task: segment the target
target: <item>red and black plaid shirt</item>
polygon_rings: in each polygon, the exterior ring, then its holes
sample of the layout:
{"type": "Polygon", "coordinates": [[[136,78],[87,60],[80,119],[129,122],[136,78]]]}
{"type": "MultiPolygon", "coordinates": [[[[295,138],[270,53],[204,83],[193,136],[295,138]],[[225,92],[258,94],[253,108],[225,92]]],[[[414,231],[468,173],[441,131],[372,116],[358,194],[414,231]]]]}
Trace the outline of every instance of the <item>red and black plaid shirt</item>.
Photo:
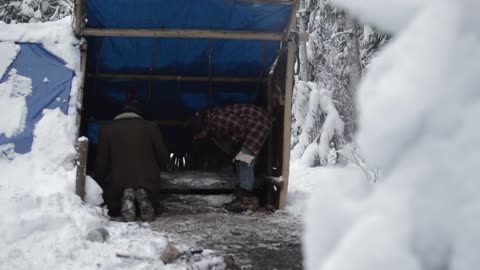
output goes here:
{"type": "Polygon", "coordinates": [[[267,112],[262,108],[258,106],[246,104],[236,104],[223,107],[207,110],[205,131],[211,136],[216,137],[221,137],[228,136],[235,142],[242,142],[242,147],[246,148],[252,152],[254,156],[257,156],[260,151],[263,144],[265,142],[272,124],[271,118],[267,112]]]}

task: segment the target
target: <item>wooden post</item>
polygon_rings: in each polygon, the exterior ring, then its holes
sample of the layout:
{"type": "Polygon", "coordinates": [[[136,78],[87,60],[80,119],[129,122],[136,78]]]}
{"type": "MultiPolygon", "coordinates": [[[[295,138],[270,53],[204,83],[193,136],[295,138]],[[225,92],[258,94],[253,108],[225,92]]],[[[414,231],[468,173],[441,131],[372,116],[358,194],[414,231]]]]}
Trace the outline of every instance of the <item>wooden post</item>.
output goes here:
{"type": "Polygon", "coordinates": [[[89,142],[87,138],[83,137],[82,137],[77,140],[77,153],[78,151],[77,161],[76,166],[77,164],[76,181],[76,187],[75,191],[78,196],[83,200],[85,196],[86,169],[87,162],[88,148],[88,144],[89,142]]]}
{"type": "Polygon", "coordinates": [[[295,53],[295,49],[293,40],[288,40],[287,54],[285,92],[284,114],[283,141],[283,150],[282,169],[283,187],[280,194],[279,209],[284,209],[287,203],[289,172],[290,155],[291,125],[292,96],[293,91],[294,79],[294,71],[295,53]]]}
{"type": "Polygon", "coordinates": [[[85,28],[85,22],[84,18],[85,10],[85,4],[84,0],[75,0],[74,16],[74,33],[75,33],[77,37],[81,37],[85,28]]]}
{"type": "Polygon", "coordinates": [[[80,81],[80,86],[78,90],[78,95],[77,100],[78,102],[77,111],[76,126],[77,130],[76,137],[78,138],[80,133],[81,119],[83,108],[84,85],[85,80],[87,55],[87,44],[83,42],[80,46],[81,56],[81,73],[79,77],[80,81]]]}
{"type": "Polygon", "coordinates": [[[300,0],[294,0],[293,5],[292,3],[292,8],[289,20],[289,23],[285,32],[282,39],[285,43],[286,42],[290,39],[290,35],[293,29],[294,30],[296,26],[296,17],[300,2],[300,0]]]}
{"type": "MultiPolygon", "coordinates": [[[[268,137],[267,142],[267,169],[266,167],[267,176],[272,176],[273,170],[273,132],[272,132],[271,133],[268,137]]],[[[272,108],[273,102],[273,96],[272,90],[273,92],[272,83],[272,76],[269,76],[267,80],[267,85],[268,83],[267,90],[267,103],[266,105],[269,115],[273,117],[273,106],[272,108]]],[[[272,131],[275,130],[274,129],[273,125],[276,123],[272,123],[272,131]]]]}

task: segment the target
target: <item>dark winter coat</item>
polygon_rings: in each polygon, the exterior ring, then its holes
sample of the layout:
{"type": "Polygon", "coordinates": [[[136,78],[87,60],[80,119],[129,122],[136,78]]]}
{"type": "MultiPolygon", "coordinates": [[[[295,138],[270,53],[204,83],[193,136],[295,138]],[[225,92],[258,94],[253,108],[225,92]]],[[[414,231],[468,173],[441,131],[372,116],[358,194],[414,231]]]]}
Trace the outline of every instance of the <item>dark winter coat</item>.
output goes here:
{"type": "Polygon", "coordinates": [[[144,120],[138,117],[131,118],[117,119],[106,125],[100,130],[95,169],[95,177],[104,190],[104,200],[111,214],[117,214],[121,204],[121,198],[124,190],[128,188],[144,188],[150,191],[153,196],[158,196],[160,185],[160,168],[168,166],[168,162],[169,156],[159,129],[154,123],[144,120]]]}

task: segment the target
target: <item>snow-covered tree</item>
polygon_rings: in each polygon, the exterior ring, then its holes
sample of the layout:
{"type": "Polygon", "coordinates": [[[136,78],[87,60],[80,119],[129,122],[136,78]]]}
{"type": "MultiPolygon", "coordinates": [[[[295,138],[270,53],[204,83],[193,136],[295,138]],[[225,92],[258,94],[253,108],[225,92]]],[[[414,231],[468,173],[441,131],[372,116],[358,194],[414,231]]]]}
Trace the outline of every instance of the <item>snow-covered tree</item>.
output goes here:
{"type": "MultiPolygon", "coordinates": [[[[299,80],[314,82],[321,89],[327,90],[344,125],[341,133],[334,136],[340,144],[351,142],[356,128],[356,117],[354,105],[355,92],[363,72],[368,66],[371,60],[378,50],[388,39],[387,35],[379,33],[371,27],[359,25],[350,17],[342,11],[330,4],[328,0],[301,0],[298,15],[298,30],[301,34],[304,30],[309,37],[307,42],[300,41],[299,52],[299,80]]],[[[293,121],[292,138],[293,159],[302,159],[303,152],[297,149],[304,149],[317,138],[323,124],[321,118],[317,117],[319,122],[315,124],[321,127],[310,129],[305,125],[306,119],[312,119],[314,111],[306,111],[306,105],[309,99],[302,84],[297,84],[294,95],[293,121]],[[304,135],[303,140],[308,139],[308,143],[304,142],[301,146],[296,146],[301,142],[300,135],[311,132],[308,136],[304,135]]]]}
{"type": "Polygon", "coordinates": [[[3,21],[7,23],[18,22],[18,23],[35,22],[55,21],[64,17],[72,14],[74,7],[73,0],[24,0],[20,1],[4,0],[0,0],[0,21],[3,21]]]}

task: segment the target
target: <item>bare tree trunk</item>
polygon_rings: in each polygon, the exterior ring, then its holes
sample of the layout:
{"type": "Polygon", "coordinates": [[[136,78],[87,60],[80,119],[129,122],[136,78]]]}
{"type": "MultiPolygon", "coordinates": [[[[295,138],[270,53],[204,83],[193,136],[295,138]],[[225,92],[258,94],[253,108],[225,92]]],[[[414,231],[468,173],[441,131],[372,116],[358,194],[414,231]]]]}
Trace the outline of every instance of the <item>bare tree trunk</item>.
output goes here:
{"type": "MultiPolygon", "coordinates": [[[[309,81],[310,79],[308,67],[307,50],[306,45],[306,41],[302,39],[300,39],[299,44],[300,55],[299,59],[300,65],[300,79],[304,81],[309,81]]],[[[305,0],[300,0],[299,11],[300,11],[299,20],[299,30],[301,35],[305,33],[306,33],[306,28],[307,24],[305,18],[305,0]]]]}
{"type": "Polygon", "coordinates": [[[360,49],[358,38],[357,25],[354,19],[346,14],[345,30],[351,33],[347,36],[347,54],[348,76],[349,79],[348,90],[350,104],[347,107],[349,111],[345,114],[348,119],[346,119],[345,134],[347,140],[349,141],[353,138],[353,134],[356,129],[356,117],[355,100],[356,90],[361,79],[362,75],[362,71],[360,49]]]}
{"type": "Polygon", "coordinates": [[[349,86],[348,88],[351,96],[353,97],[356,89],[361,78],[362,74],[361,58],[360,53],[358,38],[357,29],[357,25],[353,18],[346,16],[346,30],[350,32],[350,33],[347,39],[348,54],[347,58],[349,69],[349,86]]]}

